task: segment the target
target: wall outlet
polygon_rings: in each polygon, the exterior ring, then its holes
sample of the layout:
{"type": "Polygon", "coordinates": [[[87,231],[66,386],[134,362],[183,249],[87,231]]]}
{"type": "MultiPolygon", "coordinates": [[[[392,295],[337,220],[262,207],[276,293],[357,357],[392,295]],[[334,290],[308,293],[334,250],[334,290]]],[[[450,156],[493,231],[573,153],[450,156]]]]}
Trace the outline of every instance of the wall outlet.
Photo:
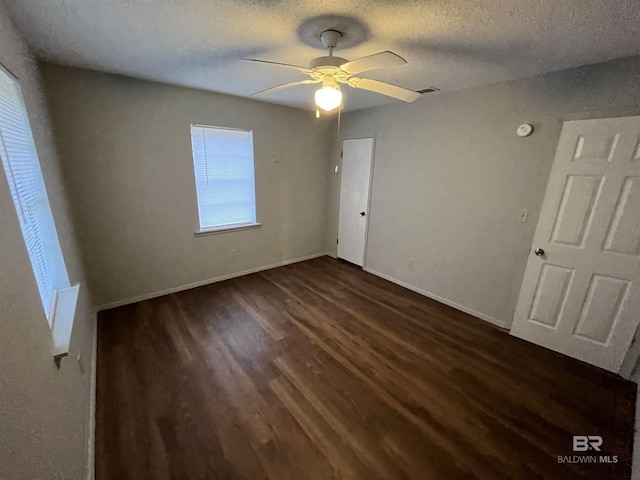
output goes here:
{"type": "Polygon", "coordinates": [[[528,217],[528,213],[529,213],[527,209],[522,209],[520,213],[519,218],[520,222],[525,223],[528,217]]]}
{"type": "Polygon", "coordinates": [[[415,259],[409,259],[408,262],[408,267],[409,269],[413,269],[415,266],[415,259]]]}
{"type": "Polygon", "coordinates": [[[236,258],[236,249],[232,249],[231,252],[231,256],[232,258],[236,258]]]}

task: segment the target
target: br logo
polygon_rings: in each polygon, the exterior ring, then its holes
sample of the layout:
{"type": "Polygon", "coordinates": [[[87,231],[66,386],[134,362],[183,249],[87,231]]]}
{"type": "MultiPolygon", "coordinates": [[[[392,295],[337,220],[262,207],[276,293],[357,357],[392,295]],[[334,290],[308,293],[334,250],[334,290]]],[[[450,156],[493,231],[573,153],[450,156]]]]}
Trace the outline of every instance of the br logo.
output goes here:
{"type": "Polygon", "coordinates": [[[603,443],[602,436],[573,436],[573,450],[574,452],[578,451],[582,452],[591,450],[596,451],[600,451],[600,447],[603,443]]]}

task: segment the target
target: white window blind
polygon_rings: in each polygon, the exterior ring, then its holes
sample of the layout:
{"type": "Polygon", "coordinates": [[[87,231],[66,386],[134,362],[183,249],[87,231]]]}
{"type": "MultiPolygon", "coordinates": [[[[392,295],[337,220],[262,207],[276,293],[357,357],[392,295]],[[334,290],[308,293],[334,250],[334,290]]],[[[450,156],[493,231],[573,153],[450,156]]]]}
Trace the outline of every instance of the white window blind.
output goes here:
{"type": "Polygon", "coordinates": [[[204,230],[223,227],[256,224],[256,218],[253,145],[252,131],[214,127],[191,125],[191,134],[195,176],[199,214],[200,229],[204,230]]]}
{"type": "Polygon", "coordinates": [[[52,321],[52,303],[54,296],[54,290],[69,287],[69,281],[60,248],[27,115],[20,88],[16,79],[0,67],[0,156],[35,277],[44,310],[50,325],[52,321]]]}

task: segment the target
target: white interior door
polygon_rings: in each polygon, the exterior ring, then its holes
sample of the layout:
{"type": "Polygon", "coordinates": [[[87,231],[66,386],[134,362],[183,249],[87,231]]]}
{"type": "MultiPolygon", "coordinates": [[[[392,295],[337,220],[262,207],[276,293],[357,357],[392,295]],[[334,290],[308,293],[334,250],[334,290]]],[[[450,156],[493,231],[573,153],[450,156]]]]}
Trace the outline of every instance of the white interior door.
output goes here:
{"type": "Polygon", "coordinates": [[[566,122],[563,127],[524,278],[511,331],[514,335],[614,372],[618,372],[640,319],[640,117],[619,118],[566,122]]]}
{"type": "Polygon", "coordinates": [[[342,159],[339,222],[338,257],[360,266],[364,264],[364,258],[370,186],[373,146],[373,138],[343,140],[342,148],[342,159]]]}

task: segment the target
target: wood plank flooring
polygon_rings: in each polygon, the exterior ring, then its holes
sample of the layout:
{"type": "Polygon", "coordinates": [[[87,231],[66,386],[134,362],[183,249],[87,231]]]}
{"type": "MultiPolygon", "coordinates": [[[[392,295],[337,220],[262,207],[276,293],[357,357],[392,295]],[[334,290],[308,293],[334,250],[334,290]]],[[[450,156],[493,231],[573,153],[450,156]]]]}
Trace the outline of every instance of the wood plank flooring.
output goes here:
{"type": "Polygon", "coordinates": [[[97,395],[96,468],[97,480],[153,479],[344,480],[397,479],[630,479],[635,393],[634,385],[606,372],[509,336],[503,330],[328,257],[323,257],[103,312],[99,316],[97,395]],[[600,455],[618,455],[616,464],[558,464],[558,456],[585,455],[572,450],[572,435],[601,435],[604,441],[600,455]]]}

